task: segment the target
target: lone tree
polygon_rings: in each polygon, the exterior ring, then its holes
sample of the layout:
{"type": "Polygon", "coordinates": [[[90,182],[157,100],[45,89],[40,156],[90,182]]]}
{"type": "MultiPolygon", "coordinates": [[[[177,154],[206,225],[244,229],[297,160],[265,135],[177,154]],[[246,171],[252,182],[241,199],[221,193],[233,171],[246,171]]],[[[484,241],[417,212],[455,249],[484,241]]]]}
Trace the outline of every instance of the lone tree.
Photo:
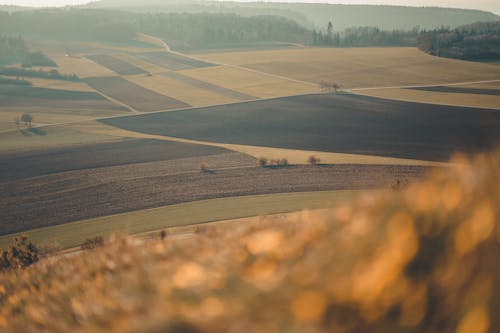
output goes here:
{"type": "Polygon", "coordinates": [[[338,83],[331,81],[324,81],[324,80],[320,82],[320,87],[322,91],[330,93],[333,92],[338,92],[341,88],[341,87],[338,83]]]}
{"type": "Polygon", "coordinates": [[[21,116],[21,120],[25,123],[26,126],[31,127],[32,123],[32,122],[34,118],[33,116],[27,113],[26,113],[21,116]]]}

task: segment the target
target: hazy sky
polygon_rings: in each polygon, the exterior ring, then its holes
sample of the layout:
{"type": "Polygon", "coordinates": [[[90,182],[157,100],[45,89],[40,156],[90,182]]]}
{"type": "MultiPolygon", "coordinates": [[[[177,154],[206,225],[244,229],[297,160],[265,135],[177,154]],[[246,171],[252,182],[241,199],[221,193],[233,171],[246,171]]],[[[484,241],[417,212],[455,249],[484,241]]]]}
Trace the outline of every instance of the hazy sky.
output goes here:
{"type": "MultiPolygon", "coordinates": [[[[307,2],[311,3],[316,2],[342,3],[349,4],[384,4],[397,5],[420,6],[429,6],[452,7],[478,9],[495,12],[495,13],[500,14],[500,0],[390,0],[340,0],[336,1],[306,0],[301,1],[287,1],[290,2],[307,2]]],[[[74,4],[80,4],[88,2],[90,0],[0,0],[0,4],[10,4],[30,6],[60,6],[74,4]]],[[[236,0],[239,1],[256,1],[254,0],[236,0]]],[[[282,2],[287,2],[286,0],[282,2]]]]}

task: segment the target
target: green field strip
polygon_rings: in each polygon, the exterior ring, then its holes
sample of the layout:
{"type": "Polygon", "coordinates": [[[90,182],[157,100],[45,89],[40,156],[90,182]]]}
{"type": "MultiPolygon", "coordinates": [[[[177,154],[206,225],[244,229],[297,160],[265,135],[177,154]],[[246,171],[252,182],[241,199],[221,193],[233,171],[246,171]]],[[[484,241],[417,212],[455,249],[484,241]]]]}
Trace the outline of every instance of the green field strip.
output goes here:
{"type": "Polygon", "coordinates": [[[158,230],[164,228],[184,226],[232,219],[291,212],[306,209],[316,209],[329,207],[353,197],[361,191],[344,190],[344,191],[301,192],[235,197],[205,200],[138,211],[90,219],[49,227],[34,229],[30,231],[11,235],[0,236],[0,248],[7,248],[12,241],[13,237],[25,234],[37,245],[46,244],[56,242],[64,248],[76,247],[82,244],[84,240],[98,236],[105,236],[115,233],[124,233],[132,235],[158,230]]]}

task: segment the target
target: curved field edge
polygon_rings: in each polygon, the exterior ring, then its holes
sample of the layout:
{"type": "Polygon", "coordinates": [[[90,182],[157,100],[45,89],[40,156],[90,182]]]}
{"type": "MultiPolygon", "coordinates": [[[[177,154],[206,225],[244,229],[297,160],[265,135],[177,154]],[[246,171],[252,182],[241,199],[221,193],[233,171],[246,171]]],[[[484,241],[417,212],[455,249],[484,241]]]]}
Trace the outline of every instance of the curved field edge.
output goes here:
{"type": "Polygon", "coordinates": [[[110,135],[122,138],[145,138],[180,142],[219,147],[251,156],[255,158],[280,159],[286,158],[289,163],[298,165],[309,164],[308,160],[310,156],[314,156],[320,159],[322,163],[329,164],[363,164],[386,165],[403,165],[426,166],[447,166],[448,162],[436,162],[420,160],[357,154],[336,153],[319,151],[292,149],[269,147],[221,143],[188,139],[162,135],[150,134],[124,129],[98,121],[93,121],[71,126],[84,132],[99,135],[110,135]]]}
{"type": "Polygon", "coordinates": [[[397,101],[350,94],[312,94],[261,101],[192,109],[116,118],[98,119],[103,123],[131,131],[210,142],[314,151],[380,156],[419,160],[448,161],[454,151],[470,152],[490,147],[499,140],[497,128],[500,119],[497,110],[460,107],[397,101]]]}
{"type": "Polygon", "coordinates": [[[132,235],[142,234],[165,228],[178,227],[241,218],[291,212],[306,209],[313,209],[326,208],[352,198],[362,191],[352,190],[343,190],[341,191],[331,191],[288,193],[234,197],[199,201],[174,205],[84,220],[55,226],[36,229],[23,233],[7,235],[0,237],[0,248],[6,248],[12,242],[12,238],[24,234],[28,235],[33,242],[38,245],[47,244],[55,242],[63,248],[77,247],[89,238],[116,233],[126,233],[132,235]]]}

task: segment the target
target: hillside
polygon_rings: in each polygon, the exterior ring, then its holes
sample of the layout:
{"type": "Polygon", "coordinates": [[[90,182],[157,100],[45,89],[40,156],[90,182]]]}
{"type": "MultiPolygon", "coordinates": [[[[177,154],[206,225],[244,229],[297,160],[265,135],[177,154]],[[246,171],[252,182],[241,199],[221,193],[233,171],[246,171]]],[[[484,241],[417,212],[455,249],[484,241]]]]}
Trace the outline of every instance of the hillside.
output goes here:
{"type": "Polygon", "coordinates": [[[115,9],[88,9],[66,8],[64,9],[42,9],[10,13],[0,11],[0,31],[5,34],[16,35],[20,34],[37,39],[54,39],[68,41],[96,41],[123,44],[134,44],[138,32],[150,34],[168,40],[173,47],[186,49],[193,48],[212,48],[259,44],[271,44],[275,42],[306,43],[312,39],[312,32],[294,21],[278,16],[265,15],[248,17],[244,17],[231,13],[226,14],[220,13],[137,13],[127,12],[115,9]]]}
{"type": "MultiPolygon", "coordinates": [[[[192,233],[176,234],[168,231],[147,242],[117,236],[102,247],[66,257],[44,259],[24,271],[0,271],[0,330],[8,332],[141,332],[145,333],[286,332],[318,333],[322,332],[469,333],[492,333],[500,330],[500,319],[498,315],[500,270],[496,264],[500,258],[499,187],[491,180],[498,179],[500,170],[497,156],[478,156],[470,161],[459,158],[457,166],[434,174],[422,183],[410,185],[407,189],[367,194],[350,203],[326,210],[305,212],[292,215],[263,218],[242,222],[236,221],[200,226],[192,233]]],[[[1,256],[0,263],[25,264],[37,259],[27,256],[25,262],[16,262],[11,251],[1,256]]]]}
{"type": "Polygon", "coordinates": [[[209,2],[201,3],[197,1],[185,2],[181,5],[171,1],[165,2],[154,0],[141,1],[131,0],[125,2],[114,0],[102,0],[88,5],[93,8],[119,8],[125,10],[148,12],[153,11],[197,13],[195,12],[235,13],[243,16],[266,15],[279,15],[294,20],[310,29],[324,27],[329,21],[333,22],[336,31],[356,26],[371,26],[389,30],[398,29],[408,30],[418,26],[424,29],[433,29],[443,26],[453,28],[462,25],[482,21],[492,21],[500,19],[497,15],[485,11],[457,9],[448,8],[389,6],[359,5],[313,4],[285,3],[267,3],[261,2],[243,3],[226,1],[222,2],[209,2]]]}

